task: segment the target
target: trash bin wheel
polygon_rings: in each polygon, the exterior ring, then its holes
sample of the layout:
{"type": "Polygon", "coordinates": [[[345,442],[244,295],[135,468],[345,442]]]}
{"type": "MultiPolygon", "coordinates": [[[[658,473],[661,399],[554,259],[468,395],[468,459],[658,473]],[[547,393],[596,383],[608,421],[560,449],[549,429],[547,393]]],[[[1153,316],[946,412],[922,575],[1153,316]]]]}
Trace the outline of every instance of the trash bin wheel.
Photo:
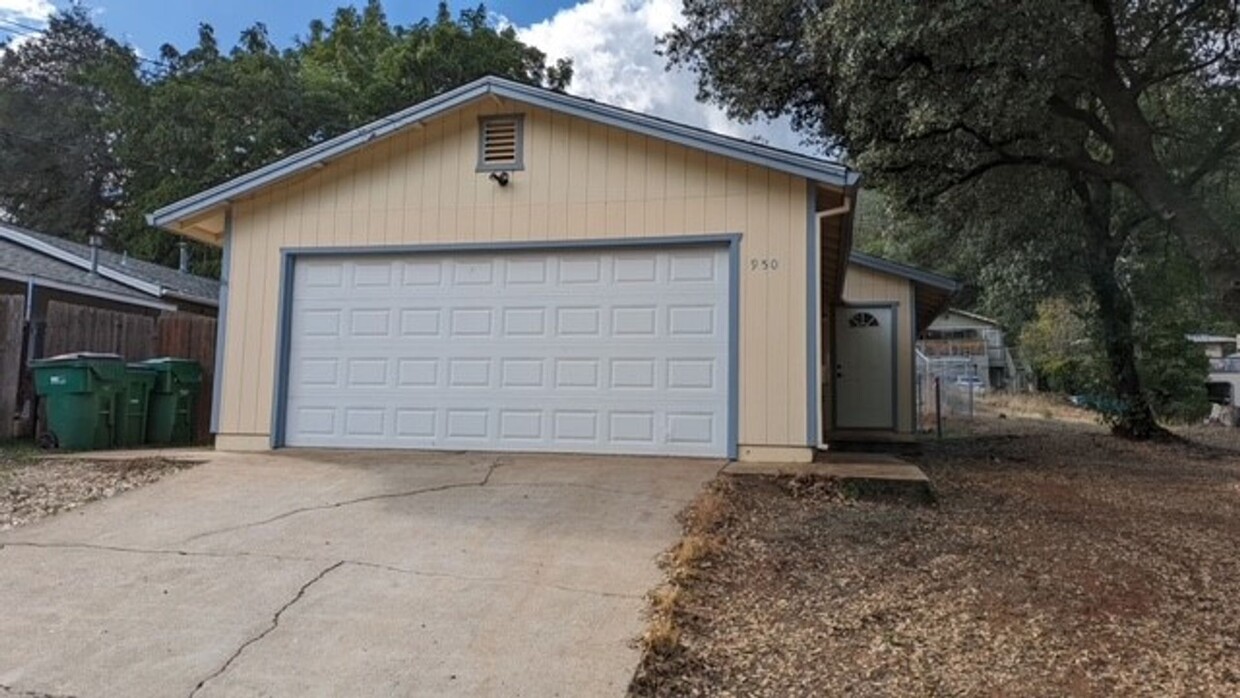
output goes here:
{"type": "Polygon", "coordinates": [[[38,447],[43,450],[54,450],[59,448],[59,441],[55,433],[49,431],[40,435],[37,441],[38,447]]]}

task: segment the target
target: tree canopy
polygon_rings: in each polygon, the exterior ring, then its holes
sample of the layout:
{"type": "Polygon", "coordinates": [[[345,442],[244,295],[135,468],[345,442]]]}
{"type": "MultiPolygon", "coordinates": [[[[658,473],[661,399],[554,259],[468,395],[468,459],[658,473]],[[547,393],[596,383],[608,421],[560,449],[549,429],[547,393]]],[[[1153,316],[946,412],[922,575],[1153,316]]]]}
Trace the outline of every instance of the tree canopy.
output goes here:
{"type": "MultiPolygon", "coordinates": [[[[18,225],[81,240],[92,233],[103,233],[109,244],[146,259],[172,264],[176,259],[176,239],[147,227],[143,216],[151,210],[489,73],[562,91],[572,79],[571,62],[548,64],[544,53],[521,42],[511,28],[497,28],[482,5],[454,13],[442,2],[435,16],[406,26],[389,23],[380,0],[370,0],[363,8],[340,7],[330,19],[313,21],[305,34],[287,47],[276,46],[261,23],[244,30],[231,50],[222,47],[211,25],[200,25],[197,44],[184,49],[164,44],[157,59],[145,59],[95,25],[86,9],[76,5],[52,17],[46,31],[0,53],[0,215],[18,225]]],[[[202,274],[218,272],[218,254],[199,247],[194,269],[202,274]]]]}
{"type": "Polygon", "coordinates": [[[735,117],[789,115],[805,134],[846,151],[871,183],[911,208],[931,208],[944,193],[1002,170],[1040,168],[1121,185],[1139,201],[1142,215],[1154,217],[1173,231],[1210,277],[1217,293],[1240,317],[1240,231],[1224,222],[1207,193],[1235,164],[1240,151],[1240,14],[1236,0],[953,0],[910,3],[903,0],[831,0],[809,4],[799,0],[685,0],[685,21],[664,39],[668,59],[699,71],[701,97],[723,103],[735,117]]]}
{"type": "Polygon", "coordinates": [[[1240,163],[1240,15],[1236,0],[950,0],[912,3],[901,0],[752,0],[685,0],[684,21],[662,40],[670,63],[690,66],[699,73],[699,97],[723,104],[735,118],[788,115],[807,138],[843,152],[886,199],[864,205],[861,211],[886,229],[859,239],[881,252],[942,268],[975,282],[976,302],[1014,327],[1030,322],[1046,324],[1044,301],[1058,299],[1090,318],[1089,359],[1060,364],[1102,367],[1103,385],[1122,407],[1113,424],[1119,433],[1142,438],[1159,434],[1155,412],[1170,415],[1166,376],[1177,375],[1195,393],[1205,373],[1201,362],[1185,361],[1184,331],[1222,315],[1240,320],[1240,230],[1235,179],[1240,163]]]}

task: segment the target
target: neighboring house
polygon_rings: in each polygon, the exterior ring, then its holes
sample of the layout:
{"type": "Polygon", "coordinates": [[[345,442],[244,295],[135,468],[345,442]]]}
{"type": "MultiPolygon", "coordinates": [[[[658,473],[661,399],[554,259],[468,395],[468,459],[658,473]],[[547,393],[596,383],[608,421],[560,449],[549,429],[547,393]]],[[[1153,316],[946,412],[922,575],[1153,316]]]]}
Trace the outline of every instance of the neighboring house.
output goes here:
{"type": "Polygon", "coordinates": [[[1200,334],[1188,334],[1185,338],[1190,342],[1200,347],[1207,357],[1213,359],[1224,358],[1236,354],[1240,345],[1240,336],[1230,335],[1200,334]]]}
{"type": "Polygon", "coordinates": [[[1022,372],[1018,366],[1012,349],[1008,347],[1003,330],[997,321],[972,312],[951,308],[934,320],[920,341],[918,348],[936,374],[952,378],[968,375],[979,377],[986,387],[996,389],[1018,389],[1022,372]]]}
{"type": "Polygon", "coordinates": [[[28,433],[35,413],[33,389],[25,368],[30,361],[67,351],[109,351],[137,360],[158,354],[160,346],[175,346],[179,354],[210,361],[206,368],[213,369],[213,344],[207,358],[193,340],[200,337],[209,343],[215,332],[214,317],[218,303],[219,284],[215,281],[10,225],[0,223],[0,438],[28,433]]]}
{"type": "Polygon", "coordinates": [[[221,450],[262,450],[284,446],[511,450],[683,455],[783,461],[810,459],[817,446],[838,436],[907,432],[905,397],[884,390],[882,404],[854,399],[872,392],[872,380],[911,390],[905,348],[931,309],[922,299],[949,294],[950,280],[919,278],[890,266],[878,273],[897,279],[874,315],[889,362],[852,348],[852,334],[878,333],[873,324],[838,327],[851,302],[869,302],[869,296],[844,292],[858,175],[843,166],[499,78],[484,78],[156,211],[148,219],[168,231],[223,248],[225,281],[214,431],[221,450]],[[867,415],[859,429],[836,430],[858,410],[867,415]]]}
{"type": "Polygon", "coordinates": [[[1209,360],[1209,373],[1207,379],[1208,397],[1212,403],[1229,407],[1240,407],[1240,353],[1236,352],[1240,344],[1240,336],[1204,334],[1189,334],[1186,338],[1201,348],[1209,360]]]}

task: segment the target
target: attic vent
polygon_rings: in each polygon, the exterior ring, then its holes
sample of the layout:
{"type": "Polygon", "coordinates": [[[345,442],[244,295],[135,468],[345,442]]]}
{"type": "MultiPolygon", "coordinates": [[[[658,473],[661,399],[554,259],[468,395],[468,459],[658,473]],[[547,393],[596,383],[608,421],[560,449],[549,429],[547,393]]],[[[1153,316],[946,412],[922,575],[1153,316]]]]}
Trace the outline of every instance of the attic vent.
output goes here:
{"type": "Polygon", "coordinates": [[[501,115],[480,118],[480,134],[478,171],[523,170],[523,115],[501,115]]]}

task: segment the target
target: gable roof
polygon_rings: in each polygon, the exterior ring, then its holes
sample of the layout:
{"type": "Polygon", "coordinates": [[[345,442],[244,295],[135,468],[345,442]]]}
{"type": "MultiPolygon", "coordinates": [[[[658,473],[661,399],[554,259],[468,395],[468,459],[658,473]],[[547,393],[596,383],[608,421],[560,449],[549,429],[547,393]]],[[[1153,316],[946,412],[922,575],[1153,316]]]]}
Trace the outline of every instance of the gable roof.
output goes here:
{"type": "Polygon", "coordinates": [[[680,144],[692,148],[766,167],[837,187],[853,187],[860,183],[860,175],[842,164],[739,139],[586,99],[494,76],[487,76],[331,139],[305,149],[273,163],[161,208],[147,215],[150,225],[166,228],[172,223],[210,210],[233,199],[253,192],[410,127],[487,95],[515,101],[680,144]]]}
{"type": "MultiPolygon", "coordinates": [[[[84,284],[83,276],[111,283],[108,290],[116,290],[111,286],[118,286],[141,297],[168,298],[214,307],[218,305],[220,285],[217,280],[178,271],[165,266],[132,258],[107,250],[99,249],[97,273],[91,274],[91,248],[87,245],[7,224],[0,224],[0,239],[31,253],[60,263],[56,266],[49,263],[37,264],[29,254],[20,258],[25,262],[48,271],[54,271],[62,279],[73,279],[84,284]],[[80,273],[72,274],[67,269],[73,269],[80,273]]],[[[10,256],[15,261],[19,258],[10,256]]]]}
{"type": "Polygon", "coordinates": [[[977,322],[994,326],[999,328],[1000,324],[997,320],[973,312],[964,310],[957,308],[949,308],[946,312],[949,314],[955,314],[977,322]]]}

